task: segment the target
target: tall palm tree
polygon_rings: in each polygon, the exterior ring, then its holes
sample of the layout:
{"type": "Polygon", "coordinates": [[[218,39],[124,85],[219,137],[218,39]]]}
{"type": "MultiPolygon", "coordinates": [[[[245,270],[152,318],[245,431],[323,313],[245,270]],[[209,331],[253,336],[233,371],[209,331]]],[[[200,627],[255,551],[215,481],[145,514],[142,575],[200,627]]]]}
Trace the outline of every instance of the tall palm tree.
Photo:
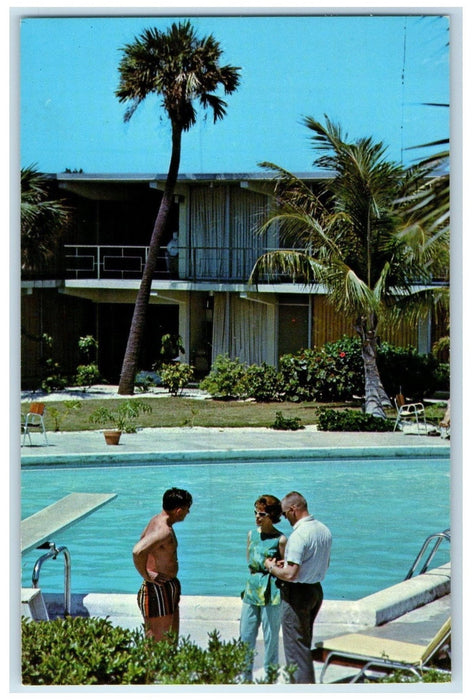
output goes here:
{"type": "MultiPolygon", "coordinates": [[[[384,407],[392,404],[382,385],[377,366],[378,321],[399,322],[399,307],[404,315],[407,309],[414,313],[424,312],[424,299],[435,293],[436,288],[431,285],[432,272],[427,263],[428,246],[432,237],[428,233],[421,239],[409,213],[405,195],[413,174],[405,173],[401,167],[386,160],[384,146],[367,137],[351,143],[339,127],[326,118],[326,126],[308,116],[304,124],[315,134],[311,137],[315,147],[321,154],[314,164],[328,170],[333,175],[318,195],[291,173],[271,163],[261,163],[276,174],[275,208],[262,227],[263,232],[273,225],[279,226],[281,242],[290,247],[266,253],[257,260],[249,281],[256,284],[263,278],[270,278],[281,272],[307,284],[319,283],[325,285],[329,300],[339,312],[355,319],[354,326],[361,339],[365,374],[365,411],[370,414],[385,417],[384,407]]],[[[436,241],[436,249],[445,243],[441,234],[436,241]]]]}
{"type": "Polygon", "coordinates": [[[21,169],[21,199],[20,204],[21,212],[20,216],[21,224],[21,268],[24,273],[30,273],[40,270],[54,254],[58,239],[70,222],[70,209],[61,201],[51,197],[50,184],[45,176],[37,170],[35,166],[31,165],[21,169]]]}
{"type": "Polygon", "coordinates": [[[146,314],[153,275],[156,265],[160,245],[170,211],[180,163],[182,134],[196,123],[197,115],[196,102],[204,109],[210,108],[215,122],[225,116],[227,103],[214,93],[221,87],[226,95],[233,93],[239,84],[239,68],[228,65],[220,65],[222,50],[212,34],[199,40],[189,20],[177,24],[173,24],[166,33],[154,28],[146,30],[130,44],[122,48],[123,56],[119,65],[120,80],[116,95],[120,102],[131,102],[125,114],[125,121],[129,120],[139,105],[147,96],[153,94],[162,97],[161,105],[171,122],[172,138],[172,147],[169,167],[163,195],[150,240],[149,251],[136,301],[121,372],[118,393],[132,395],[144,331],[146,314]]]}

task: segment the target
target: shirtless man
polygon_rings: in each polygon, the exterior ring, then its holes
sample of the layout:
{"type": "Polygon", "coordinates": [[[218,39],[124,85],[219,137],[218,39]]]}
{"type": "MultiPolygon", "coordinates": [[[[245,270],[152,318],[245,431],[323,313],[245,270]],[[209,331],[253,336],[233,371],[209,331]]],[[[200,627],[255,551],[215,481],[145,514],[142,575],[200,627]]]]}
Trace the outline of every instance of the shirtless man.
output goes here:
{"type": "Polygon", "coordinates": [[[133,560],[136,568],[144,580],[138,594],[138,604],[144,619],[146,635],[160,642],[169,630],[179,635],[179,605],[181,589],[178,577],[177,541],[173,529],[173,525],[184,520],[189,512],[192,501],[192,494],[182,489],[172,488],[164,493],[162,506],[164,510],[152,518],[143,532],[140,539],[133,548],[133,560]]]}

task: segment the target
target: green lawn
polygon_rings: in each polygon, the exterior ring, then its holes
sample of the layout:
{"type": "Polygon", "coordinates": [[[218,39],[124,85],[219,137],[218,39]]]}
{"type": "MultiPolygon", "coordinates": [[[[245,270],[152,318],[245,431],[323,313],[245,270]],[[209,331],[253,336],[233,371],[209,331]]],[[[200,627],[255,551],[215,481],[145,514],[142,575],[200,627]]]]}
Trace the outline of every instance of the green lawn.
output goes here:
{"type": "MultiPolygon", "coordinates": [[[[141,399],[151,406],[152,413],[141,415],[137,421],[138,427],[176,427],[191,426],[214,427],[268,427],[273,424],[277,412],[281,412],[285,418],[298,417],[304,426],[316,423],[317,410],[323,407],[335,408],[341,410],[345,408],[360,410],[360,406],[352,404],[320,404],[312,402],[296,403],[289,402],[275,403],[257,403],[249,401],[225,401],[193,399],[170,396],[166,397],[141,399]]],[[[123,399],[106,399],[102,400],[89,399],[80,401],[78,409],[68,410],[67,402],[53,401],[46,403],[45,422],[47,431],[67,431],[95,430],[99,427],[89,421],[90,414],[100,405],[105,405],[110,408],[116,407],[123,399]]],[[[443,417],[445,408],[441,405],[426,406],[427,420],[435,425],[443,417]]],[[[22,411],[27,411],[30,402],[23,402],[22,411]]],[[[387,410],[388,417],[395,417],[395,410],[387,410]]]]}

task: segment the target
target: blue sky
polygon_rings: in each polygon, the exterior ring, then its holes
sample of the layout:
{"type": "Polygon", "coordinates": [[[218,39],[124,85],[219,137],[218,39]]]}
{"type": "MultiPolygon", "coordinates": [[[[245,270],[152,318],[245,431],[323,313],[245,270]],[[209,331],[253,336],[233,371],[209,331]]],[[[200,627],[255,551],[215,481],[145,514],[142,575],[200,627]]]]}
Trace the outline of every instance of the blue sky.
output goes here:
{"type": "MultiPolygon", "coordinates": [[[[325,113],[353,138],[372,136],[386,145],[389,159],[406,163],[424,154],[407,148],[449,136],[449,110],[423,103],[449,103],[449,18],[442,16],[302,16],[188,16],[200,36],[212,33],[223,48],[223,62],[241,67],[241,84],[237,92],[227,97],[227,116],[216,124],[202,118],[183,139],[181,173],[256,172],[260,161],[269,160],[295,172],[310,171],[315,155],[309,140],[310,133],[300,122],[305,115],[323,121],[325,113]]],[[[20,71],[20,160],[23,167],[34,163],[43,172],[61,172],[67,168],[99,173],[166,173],[170,152],[170,127],[156,97],[147,98],[127,125],[123,120],[125,108],[114,95],[118,82],[119,49],[151,25],[164,29],[180,18],[143,16],[37,17],[21,18],[19,55],[20,71]]]]}

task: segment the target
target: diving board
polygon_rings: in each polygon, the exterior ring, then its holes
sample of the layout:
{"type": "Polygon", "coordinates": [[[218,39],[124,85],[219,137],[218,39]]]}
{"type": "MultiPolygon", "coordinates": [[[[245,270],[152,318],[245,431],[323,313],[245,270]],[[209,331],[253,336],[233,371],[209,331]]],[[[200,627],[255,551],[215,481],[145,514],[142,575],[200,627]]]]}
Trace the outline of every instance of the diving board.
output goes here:
{"type": "Polygon", "coordinates": [[[67,526],[77,522],[115,498],[117,494],[89,493],[71,493],[47,507],[21,521],[21,550],[22,554],[36,547],[40,544],[56,535],[67,526]]]}

